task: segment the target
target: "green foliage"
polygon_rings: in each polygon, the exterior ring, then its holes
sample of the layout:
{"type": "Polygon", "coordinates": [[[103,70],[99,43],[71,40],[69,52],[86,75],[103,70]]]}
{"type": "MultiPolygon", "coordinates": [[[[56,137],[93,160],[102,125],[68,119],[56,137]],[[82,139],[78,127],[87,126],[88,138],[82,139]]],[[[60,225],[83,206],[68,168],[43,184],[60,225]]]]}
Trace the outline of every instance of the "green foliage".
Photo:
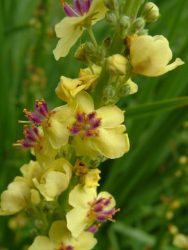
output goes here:
{"type": "MultiPolygon", "coordinates": [[[[139,90],[137,94],[123,99],[121,104],[125,111],[127,130],[130,136],[131,148],[130,152],[120,159],[106,162],[101,168],[103,176],[102,188],[110,192],[116,197],[118,206],[122,210],[116,215],[117,223],[104,226],[98,236],[100,242],[95,249],[128,250],[175,250],[172,244],[173,237],[169,231],[170,225],[175,224],[181,233],[188,234],[188,219],[185,215],[188,211],[188,166],[179,163],[180,156],[188,154],[188,128],[183,125],[188,119],[187,107],[188,103],[188,82],[187,75],[188,67],[186,63],[185,65],[163,76],[156,78],[140,78],[135,80],[139,85],[139,90]],[[172,205],[174,201],[179,201],[180,206],[175,209],[172,205]]],[[[0,0],[0,74],[1,78],[0,93],[0,141],[1,145],[0,158],[1,162],[0,181],[0,191],[4,190],[9,182],[19,173],[19,168],[28,158],[28,154],[12,146],[15,141],[22,137],[22,126],[16,122],[24,119],[22,112],[24,107],[32,108],[35,98],[45,98],[53,108],[58,103],[54,91],[59,79],[60,75],[75,77],[80,66],[73,58],[73,51],[67,58],[56,62],[53,56],[52,51],[57,41],[53,32],[54,26],[62,17],[63,13],[59,1],[45,0],[0,0]]],[[[187,10],[188,6],[188,0],[177,0],[165,1],[159,0],[154,2],[160,7],[161,16],[157,24],[150,24],[151,34],[163,34],[168,38],[174,53],[174,57],[180,57],[186,62],[188,58],[188,38],[185,28],[188,22],[187,10]]],[[[22,249],[31,242],[33,233],[32,225],[12,231],[8,225],[12,225],[10,218],[0,218],[0,249],[8,249],[12,250],[22,249]]],[[[104,38],[105,30],[103,23],[96,27],[99,41],[104,38]]]]}

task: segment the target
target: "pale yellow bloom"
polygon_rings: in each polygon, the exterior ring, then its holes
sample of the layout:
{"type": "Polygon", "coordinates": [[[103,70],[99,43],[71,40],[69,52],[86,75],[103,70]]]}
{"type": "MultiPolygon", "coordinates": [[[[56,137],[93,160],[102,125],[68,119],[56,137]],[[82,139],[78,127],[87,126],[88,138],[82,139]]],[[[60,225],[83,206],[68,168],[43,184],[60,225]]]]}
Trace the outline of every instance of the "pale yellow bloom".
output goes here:
{"type": "Polygon", "coordinates": [[[60,38],[60,39],[56,47],[53,52],[56,60],[57,60],[61,57],[65,57],[69,52],[71,48],[81,36],[84,32],[85,28],[95,24],[98,21],[104,18],[106,12],[106,8],[103,1],[99,0],[93,0],[93,1],[90,8],[88,12],[83,15],[79,16],[71,17],[65,17],[60,23],[56,24],[55,29],[57,37],[60,38]]]}
{"type": "Polygon", "coordinates": [[[75,147],[77,155],[86,155],[92,158],[96,158],[96,157],[101,155],[111,159],[120,157],[129,150],[129,143],[128,134],[124,133],[126,129],[124,125],[121,124],[124,122],[124,112],[115,105],[105,106],[95,110],[93,101],[89,94],[85,92],[81,92],[75,99],[76,112],[75,117],[76,118],[74,122],[70,127],[70,131],[73,137],[74,137],[73,144],[75,147]]]}
{"type": "Polygon", "coordinates": [[[77,79],[73,79],[62,76],[61,75],[60,81],[55,91],[58,97],[64,101],[65,101],[68,103],[74,102],[73,101],[75,97],[80,91],[89,89],[89,88],[95,84],[99,76],[101,69],[102,68],[96,65],[94,65],[92,66],[93,72],[88,68],[82,69],[80,71],[79,76],[77,79]]]}
{"type": "Polygon", "coordinates": [[[173,240],[174,247],[175,246],[182,249],[188,249],[188,237],[182,234],[176,234],[173,240]]]}
{"type": "Polygon", "coordinates": [[[69,195],[69,204],[74,208],[68,212],[66,216],[68,229],[69,229],[74,237],[78,237],[84,230],[88,230],[90,226],[96,223],[102,223],[108,220],[113,218],[111,217],[116,213],[115,206],[115,201],[111,194],[106,192],[102,192],[97,195],[96,187],[90,188],[80,185],[76,185],[69,195]]]}
{"type": "Polygon", "coordinates": [[[82,232],[82,235],[81,233],[78,239],[76,239],[72,238],[71,234],[67,228],[66,223],[63,221],[55,221],[52,225],[49,232],[49,237],[43,236],[37,236],[34,241],[32,245],[27,249],[30,250],[53,250],[57,249],[58,250],[63,249],[86,250],[90,250],[94,247],[97,242],[96,240],[91,233],[87,232],[82,232]]]}
{"type": "Polygon", "coordinates": [[[15,178],[15,180],[11,183],[8,185],[8,189],[4,191],[1,195],[0,211],[0,215],[9,215],[14,214],[20,211],[28,206],[30,201],[30,189],[28,185],[24,180],[24,178],[18,177],[20,178],[15,178]]]}
{"type": "Polygon", "coordinates": [[[48,202],[53,200],[64,191],[66,190],[69,184],[72,174],[72,168],[71,164],[67,161],[65,159],[61,158],[49,163],[49,165],[39,178],[34,178],[33,181],[35,186],[48,202]]]}
{"type": "Polygon", "coordinates": [[[130,37],[129,41],[130,51],[130,61],[132,66],[135,73],[147,76],[155,77],[164,74],[169,71],[170,71],[183,64],[185,63],[179,58],[176,59],[173,63],[169,64],[172,58],[172,52],[169,46],[169,42],[168,41],[164,36],[160,35],[154,36],[154,37],[147,35],[144,35],[140,36],[136,36],[130,37]]]}
{"type": "Polygon", "coordinates": [[[127,72],[129,68],[129,64],[128,59],[120,54],[115,54],[107,58],[107,65],[110,71],[114,73],[115,74],[121,75],[125,75],[127,72]]]}

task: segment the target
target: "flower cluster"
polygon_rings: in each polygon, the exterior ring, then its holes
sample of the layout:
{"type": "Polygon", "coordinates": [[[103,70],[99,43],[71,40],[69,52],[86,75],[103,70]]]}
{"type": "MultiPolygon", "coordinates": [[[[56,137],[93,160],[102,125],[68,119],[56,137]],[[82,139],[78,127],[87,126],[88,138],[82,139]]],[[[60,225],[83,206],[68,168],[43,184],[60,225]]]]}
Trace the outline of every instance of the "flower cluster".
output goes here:
{"type": "Polygon", "coordinates": [[[156,5],[152,3],[148,3],[144,6],[142,16],[133,18],[125,15],[123,11],[123,3],[113,0],[108,1],[98,0],[75,0],[72,5],[63,0],[62,3],[66,17],[55,26],[56,35],[60,39],[54,51],[55,58],[65,57],[71,48],[85,31],[89,36],[89,40],[80,46],[75,53],[75,58],[85,63],[87,67],[79,71],[77,78],[72,79],[62,75],[55,91],[59,98],[63,101],[62,105],[51,110],[44,99],[35,101],[34,111],[23,110],[28,121],[24,127],[24,139],[18,140],[17,145],[30,150],[35,160],[21,167],[21,176],[17,176],[1,196],[0,215],[11,215],[22,211],[26,211],[43,224],[37,227],[39,234],[35,239],[29,250],[45,249],[54,250],[88,250],[93,248],[96,243],[95,235],[102,224],[108,221],[112,221],[114,216],[118,211],[115,200],[111,194],[103,191],[98,193],[97,188],[99,184],[101,170],[99,170],[100,163],[110,159],[115,159],[121,157],[129,151],[129,140],[124,123],[124,110],[117,106],[118,101],[123,97],[136,93],[138,89],[137,84],[131,80],[136,74],[141,75],[155,77],[174,69],[183,63],[181,59],[177,59],[169,65],[172,55],[167,39],[160,35],[153,37],[147,34],[145,23],[156,21],[159,15],[159,11],[156,5]],[[102,44],[98,44],[91,27],[102,19],[106,20],[108,25],[114,29],[115,36],[106,38],[102,44]]]}

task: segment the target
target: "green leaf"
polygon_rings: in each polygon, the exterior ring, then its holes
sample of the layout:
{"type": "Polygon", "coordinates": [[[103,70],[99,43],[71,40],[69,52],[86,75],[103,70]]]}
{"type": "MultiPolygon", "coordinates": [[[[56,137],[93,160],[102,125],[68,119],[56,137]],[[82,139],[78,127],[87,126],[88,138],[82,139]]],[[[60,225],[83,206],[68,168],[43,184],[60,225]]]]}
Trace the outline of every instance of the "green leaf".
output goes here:
{"type": "Polygon", "coordinates": [[[176,98],[168,100],[161,101],[143,105],[140,105],[136,107],[130,108],[127,109],[126,114],[127,117],[140,117],[145,116],[154,115],[159,112],[166,112],[177,109],[182,108],[188,106],[188,97],[178,97],[180,98],[176,98]]]}
{"type": "Polygon", "coordinates": [[[154,246],[155,242],[156,241],[154,237],[139,229],[132,228],[122,223],[118,222],[116,222],[112,227],[115,232],[119,233],[124,236],[132,238],[132,239],[140,242],[141,243],[147,244],[149,246],[154,246]]]}

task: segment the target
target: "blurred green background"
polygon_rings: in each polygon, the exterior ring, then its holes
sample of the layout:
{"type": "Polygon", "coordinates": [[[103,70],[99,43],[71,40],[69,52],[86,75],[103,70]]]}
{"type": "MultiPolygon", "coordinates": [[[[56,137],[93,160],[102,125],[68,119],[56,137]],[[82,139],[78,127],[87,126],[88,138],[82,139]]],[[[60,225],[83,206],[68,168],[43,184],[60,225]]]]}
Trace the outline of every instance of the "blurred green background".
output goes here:
{"type": "MultiPolygon", "coordinates": [[[[114,161],[108,161],[101,167],[103,178],[101,188],[111,192],[116,197],[118,206],[121,210],[116,217],[116,223],[107,223],[97,235],[99,242],[95,250],[176,250],[172,243],[173,239],[174,225],[178,228],[181,233],[188,234],[188,162],[186,157],[188,153],[188,114],[186,104],[178,105],[180,98],[172,102],[174,109],[168,109],[169,100],[188,95],[188,63],[181,67],[163,76],[156,78],[142,78],[134,79],[139,85],[138,93],[123,100],[120,105],[126,109],[126,123],[131,143],[131,151],[122,158],[114,161]],[[157,106],[151,104],[158,102],[157,106]]],[[[61,75],[76,77],[81,65],[73,58],[73,50],[68,57],[57,62],[53,56],[52,51],[57,42],[54,32],[54,25],[61,20],[63,13],[59,0],[0,0],[0,119],[0,191],[4,190],[8,184],[19,172],[20,166],[28,161],[29,157],[28,153],[12,146],[17,139],[22,138],[22,125],[18,124],[18,120],[24,119],[22,111],[24,107],[32,108],[35,98],[45,98],[48,102],[50,107],[54,107],[60,103],[55,95],[54,90],[61,75]]],[[[162,34],[168,38],[175,57],[181,57],[186,63],[188,58],[188,0],[172,0],[168,1],[158,0],[154,2],[160,7],[161,16],[158,22],[149,26],[151,35],[162,34]]],[[[22,227],[25,223],[24,218],[0,217],[0,250],[8,249],[13,250],[22,249],[32,241],[32,227],[22,227]]],[[[105,24],[101,23],[94,28],[99,39],[103,39],[105,32],[105,24]]]]}

